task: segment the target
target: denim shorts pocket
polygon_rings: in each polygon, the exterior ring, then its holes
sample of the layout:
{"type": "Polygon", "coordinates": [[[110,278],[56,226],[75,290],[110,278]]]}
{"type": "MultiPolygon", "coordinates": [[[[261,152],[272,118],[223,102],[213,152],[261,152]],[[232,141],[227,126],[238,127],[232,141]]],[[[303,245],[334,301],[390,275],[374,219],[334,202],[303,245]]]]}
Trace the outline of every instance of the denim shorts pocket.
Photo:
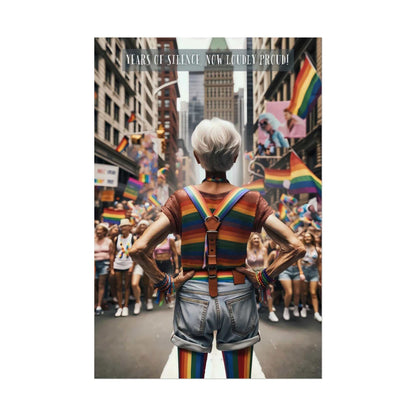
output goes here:
{"type": "Polygon", "coordinates": [[[206,324],[208,306],[209,302],[206,300],[196,299],[179,294],[175,307],[175,319],[177,327],[179,330],[186,334],[200,336],[204,333],[206,324]]]}
{"type": "Polygon", "coordinates": [[[247,294],[231,299],[225,301],[231,321],[231,328],[233,332],[241,336],[247,336],[255,328],[258,321],[258,314],[254,297],[253,292],[246,293],[247,294]]]}

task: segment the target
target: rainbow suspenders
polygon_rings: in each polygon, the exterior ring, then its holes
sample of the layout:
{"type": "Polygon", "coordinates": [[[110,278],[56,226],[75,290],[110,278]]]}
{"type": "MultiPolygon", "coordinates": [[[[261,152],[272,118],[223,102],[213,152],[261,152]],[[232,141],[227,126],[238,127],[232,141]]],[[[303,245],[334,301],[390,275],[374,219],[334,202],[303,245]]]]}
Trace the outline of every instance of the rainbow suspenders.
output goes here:
{"type": "MultiPolygon", "coordinates": [[[[228,193],[216,209],[214,213],[211,212],[199,191],[193,186],[184,187],[184,189],[196,208],[204,222],[206,229],[204,256],[204,261],[203,268],[206,268],[208,272],[209,292],[211,297],[218,296],[217,285],[216,243],[218,232],[221,222],[233,207],[249,190],[242,188],[236,188],[228,193]]],[[[237,271],[233,270],[234,284],[243,284],[245,281],[245,276],[237,271]]]]}

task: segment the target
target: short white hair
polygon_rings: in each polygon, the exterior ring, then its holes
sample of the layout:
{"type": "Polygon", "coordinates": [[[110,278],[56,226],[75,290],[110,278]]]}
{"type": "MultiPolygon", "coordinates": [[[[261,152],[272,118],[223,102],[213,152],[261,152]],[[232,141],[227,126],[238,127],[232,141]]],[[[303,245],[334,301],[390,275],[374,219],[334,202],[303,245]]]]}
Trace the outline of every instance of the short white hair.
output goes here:
{"type": "Polygon", "coordinates": [[[210,120],[206,119],[201,121],[196,127],[192,135],[192,146],[200,161],[202,168],[208,171],[215,172],[224,172],[228,170],[232,167],[234,160],[239,153],[241,144],[241,136],[231,122],[216,118],[210,120]]]}

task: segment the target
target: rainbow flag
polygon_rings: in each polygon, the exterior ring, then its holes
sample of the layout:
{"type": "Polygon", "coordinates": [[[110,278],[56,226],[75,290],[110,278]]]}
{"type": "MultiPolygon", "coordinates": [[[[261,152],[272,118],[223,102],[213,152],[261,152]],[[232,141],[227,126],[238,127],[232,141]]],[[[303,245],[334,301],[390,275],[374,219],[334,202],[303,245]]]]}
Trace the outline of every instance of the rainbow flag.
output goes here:
{"type": "Polygon", "coordinates": [[[289,220],[286,207],[281,203],[279,203],[278,208],[278,218],[282,221],[286,222],[289,221],[289,220]]]}
{"type": "Polygon", "coordinates": [[[157,199],[156,195],[154,194],[149,194],[148,197],[149,202],[150,202],[157,207],[160,207],[161,205],[161,204],[157,199]]]}
{"type": "Polygon", "coordinates": [[[261,193],[259,194],[265,194],[264,180],[263,179],[259,179],[247,184],[242,186],[242,187],[251,191],[257,191],[261,193]]]}
{"type": "Polygon", "coordinates": [[[315,104],[321,93],[321,81],[307,54],[303,65],[296,79],[292,98],[288,108],[292,113],[304,119],[315,104]]]}
{"type": "Polygon", "coordinates": [[[293,150],[290,155],[290,166],[291,176],[290,180],[291,182],[289,191],[293,194],[306,193],[314,193],[321,197],[322,195],[322,181],[311,172],[308,168],[297,155],[293,150]]]}
{"type": "Polygon", "coordinates": [[[123,210],[117,210],[110,208],[104,208],[102,218],[103,216],[103,222],[106,222],[110,224],[119,224],[121,220],[125,218],[125,211],[123,210]]]}
{"type": "Polygon", "coordinates": [[[264,169],[265,175],[264,179],[264,183],[265,185],[270,187],[275,188],[283,187],[283,183],[286,179],[290,181],[290,170],[282,170],[268,169],[264,169]]]}
{"type": "Polygon", "coordinates": [[[285,194],[282,194],[280,197],[280,201],[285,204],[289,206],[293,206],[298,202],[296,198],[285,194]]]}
{"type": "Polygon", "coordinates": [[[128,119],[128,123],[135,121],[136,119],[134,112],[132,112],[130,118],[128,119]]]}
{"type": "Polygon", "coordinates": [[[150,175],[146,174],[144,174],[140,173],[138,178],[139,182],[144,183],[150,183],[150,175]]]}
{"type": "Polygon", "coordinates": [[[137,180],[132,177],[130,177],[124,191],[123,196],[124,197],[132,200],[136,200],[137,197],[140,189],[144,186],[144,185],[137,180]]]}
{"type": "Polygon", "coordinates": [[[127,136],[124,136],[120,143],[119,144],[116,149],[117,152],[121,152],[125,150],[127,147],[129,143],[127,136]]]}
{"type": "Polygon", "coordinates": [[[303,221],[299,218],[298,218],[290,224],[290,228],[294,231],[296,232],[297,231],[299,227],[303,225],[303,221]]]}

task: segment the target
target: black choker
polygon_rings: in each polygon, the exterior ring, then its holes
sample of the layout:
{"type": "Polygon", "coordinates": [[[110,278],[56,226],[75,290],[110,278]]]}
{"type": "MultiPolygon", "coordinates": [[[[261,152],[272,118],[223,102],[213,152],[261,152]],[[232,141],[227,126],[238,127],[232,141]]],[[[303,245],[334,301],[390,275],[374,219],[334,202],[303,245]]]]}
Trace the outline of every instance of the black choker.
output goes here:
{"type": "Polygon", "coordinates": [[[224,183],[229,183],[229,181],[224,177],[207,177],[201,182],[207,182],[224,183]]]}

